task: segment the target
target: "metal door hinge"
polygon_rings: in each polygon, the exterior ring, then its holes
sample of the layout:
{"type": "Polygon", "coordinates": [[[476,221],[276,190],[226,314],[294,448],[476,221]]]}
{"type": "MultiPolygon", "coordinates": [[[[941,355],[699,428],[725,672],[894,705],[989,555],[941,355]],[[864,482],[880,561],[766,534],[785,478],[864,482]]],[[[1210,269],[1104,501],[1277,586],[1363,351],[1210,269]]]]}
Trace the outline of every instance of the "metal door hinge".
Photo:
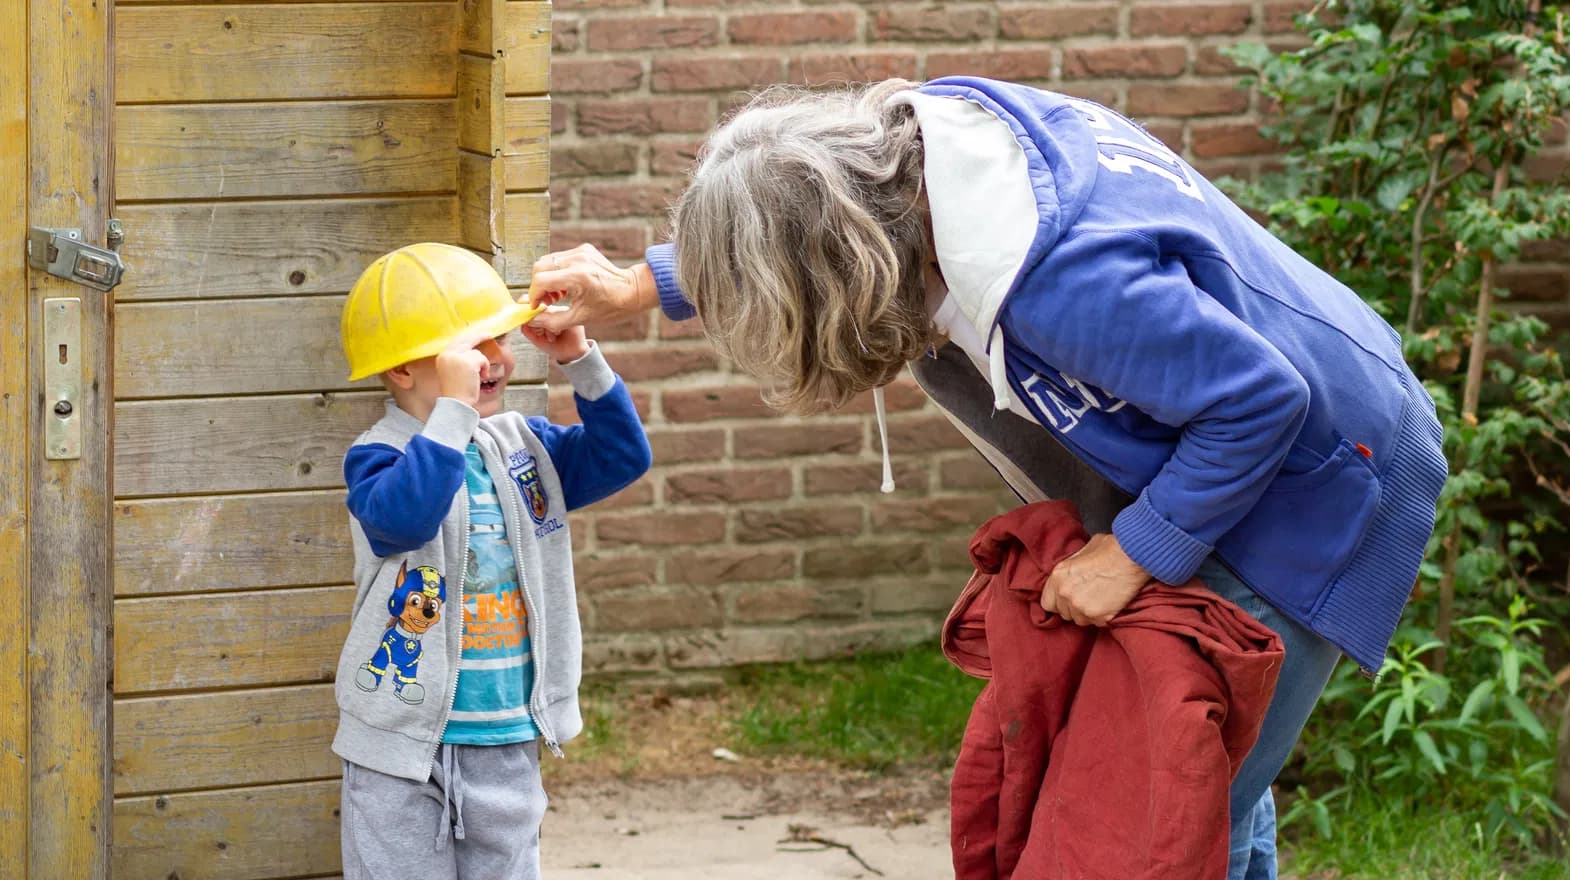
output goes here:
{"type": "Polygon", "coordinates": [[[80,228],[31,227],[27,238],[27,253],[29,265],[36,270],[101,291],[111,291],[122,279],[126,267],[117,251],[123,239],[123,227],[118,219],[110,219],[108,225],[108,249],[83,242],[80,228]]]}

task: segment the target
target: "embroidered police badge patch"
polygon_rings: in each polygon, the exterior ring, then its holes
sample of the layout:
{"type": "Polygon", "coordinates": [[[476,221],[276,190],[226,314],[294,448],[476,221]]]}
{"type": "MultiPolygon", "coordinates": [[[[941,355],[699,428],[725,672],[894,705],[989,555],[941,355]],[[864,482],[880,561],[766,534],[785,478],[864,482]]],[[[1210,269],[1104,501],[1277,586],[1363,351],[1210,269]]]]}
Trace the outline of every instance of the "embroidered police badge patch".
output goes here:
{"type": "Polygon", "coordinates": [[[548,508],[548,500],[540,478],[536,460],[531,454],[523,450],[519,450],[512,453],[509,458],[509,474],[515,482],[527,503],[528,512],[534,523],[539,524],[544,521],[548,508]]]}

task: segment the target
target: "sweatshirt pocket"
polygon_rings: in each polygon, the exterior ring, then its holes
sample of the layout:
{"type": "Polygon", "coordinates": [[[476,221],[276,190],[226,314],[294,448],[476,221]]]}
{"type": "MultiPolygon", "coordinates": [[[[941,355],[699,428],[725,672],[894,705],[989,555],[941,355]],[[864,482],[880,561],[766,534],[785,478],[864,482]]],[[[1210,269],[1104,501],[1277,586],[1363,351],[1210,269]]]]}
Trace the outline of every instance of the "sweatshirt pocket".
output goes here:
{"type": "Polygon", "coordinates": [[[1281,471],[1246,517],[1217,543],[1222,557],[1247,582],[1277,606],[1308,614],[1327,585],[1339,575],[1358,548],[1373,520],[1380,497],[1379,480],[1351,442],[1343,439],[1329,457],[1303,471],[1281,471]]]}
{"type": "Polygon", "coordinates": [[[423,564],[407,556],[385,559],[355,612],[339,663],[335,690],[340,709],[370,725],[424,739],[432,739],[451,686],[448,658],[447,579],[437,564],[423,564]]]}

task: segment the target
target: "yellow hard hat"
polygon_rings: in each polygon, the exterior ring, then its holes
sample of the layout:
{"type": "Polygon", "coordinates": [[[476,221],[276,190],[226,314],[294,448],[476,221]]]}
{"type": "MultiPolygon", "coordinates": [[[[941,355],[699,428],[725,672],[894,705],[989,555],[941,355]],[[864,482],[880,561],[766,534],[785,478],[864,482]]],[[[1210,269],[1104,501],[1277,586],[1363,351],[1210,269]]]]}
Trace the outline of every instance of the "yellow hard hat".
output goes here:
{"type": "Polygon", "coordinates": [[[497,337],[531,320],[539,311],[515,300],[494,268],[480,256],[464,248],[438,243],[421,243],[404,246],[375,260],[361,275],[346,298],[341,323],[342,342],[352,382],[443,351],[459,335],[471,329],[497,337]]]}

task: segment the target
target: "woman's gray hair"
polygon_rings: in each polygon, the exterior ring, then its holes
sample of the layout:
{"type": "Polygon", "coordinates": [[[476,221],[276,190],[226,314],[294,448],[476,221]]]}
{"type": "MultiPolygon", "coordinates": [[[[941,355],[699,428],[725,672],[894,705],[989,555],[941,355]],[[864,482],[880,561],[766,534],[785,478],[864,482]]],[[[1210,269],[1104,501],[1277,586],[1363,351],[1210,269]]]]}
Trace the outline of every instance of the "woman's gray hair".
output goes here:
{"type": "Polygon", "coordinates": [[[780,86],[761,93],[712,135],[674,212],[678,275],[717,350],[763,382],[765,398],[774,407],[803,414],[841,406],[859,392],[885,384],[928,346],[929,320],[925,306],[924,267],[929,258],[920,133],[911,107],[889,104],[889,97],[916,84],[894,79],[870,86],[817,92],[780,86]]]}

